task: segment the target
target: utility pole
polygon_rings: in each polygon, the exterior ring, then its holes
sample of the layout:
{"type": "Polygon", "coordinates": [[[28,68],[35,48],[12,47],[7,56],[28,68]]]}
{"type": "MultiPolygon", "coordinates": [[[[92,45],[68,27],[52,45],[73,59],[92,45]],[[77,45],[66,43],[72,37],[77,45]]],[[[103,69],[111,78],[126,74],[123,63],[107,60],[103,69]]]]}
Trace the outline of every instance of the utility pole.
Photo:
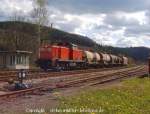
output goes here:
{"type": "Polygon", "coordinates": [[[51,30],[53,27],[53,23],[51,23],[50,26],[51,30]]]}

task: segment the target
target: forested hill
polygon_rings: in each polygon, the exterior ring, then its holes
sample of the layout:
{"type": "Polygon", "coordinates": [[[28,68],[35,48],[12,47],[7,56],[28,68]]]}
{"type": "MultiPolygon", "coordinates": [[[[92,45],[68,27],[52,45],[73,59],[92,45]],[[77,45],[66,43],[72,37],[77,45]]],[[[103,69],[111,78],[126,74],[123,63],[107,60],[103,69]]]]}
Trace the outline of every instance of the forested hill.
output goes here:
{"type": "MultiPolygon", "coordinates": [[[[89,49],[100,51],[117,54],[121,54],[132,57],[133,58],[136,60],[141,61],[146,61],[150,52],[150,49],[145,47],[141,47],[125,48],[120,48],[108,46],[104,46],[97,44],[92,40],[90,38],[79,35],[68,33],[57,29],[46,27],[42,27],[41,32],[41,37],[42,41],[51,42],[62,42],[60,41],[66,42],[70,42],[76,44],[81,46],[79,47],[91,48],[89,49]]],[[[38,36],[38,30],[37,25],[32,24],[23,22],[0,22],[0,49],[14,50],[18,49],[22,50],[26,50],[31,51],[34,53],[36,53],[38,48],[37,42],[38,36]]],[[[35,54],[31,57],[35,59],[35,54]]]]}
{"type": "Polygon", "coordinates": [[[142,62],[147,62],[148,58],[150,55],[150,48],[144,47],[132,47],[124,48],[114,47],[108,46],[104,46],[105,50],[106,48],[111,50],[114,54],[118,54],[121,53],[127,56],[132,57],[135,61],[142,62]]]}
{"type": "MultiPolygon", "coordinates": [[[[52,42],[57,42],[61,41],[68,42],[72,42],[72,43],[81,45],[89,47],[93,47],[95,44],[96,43],[92,40],[90,38],[75,34],[68,33],[54,28],[53,29],[48,27],[41,27],[42,31],[41,29],[41,39],[46,40],[52,42]]],[[[27,35],[32,37],[35,38],[38,36],[38,32],[37,34],[38,29],[36,25],[34,24],[27,23],[21,22],[0,22],[0,31],[3,30],[8,33],[12,32],[13,34],[18,36],[22,34],[23,35],[27,35]],[[16,32],[15,34],[14,33],[15,32],[16,32]]],[[[8,37],[8,35],[5,36],[8,37]]]]}

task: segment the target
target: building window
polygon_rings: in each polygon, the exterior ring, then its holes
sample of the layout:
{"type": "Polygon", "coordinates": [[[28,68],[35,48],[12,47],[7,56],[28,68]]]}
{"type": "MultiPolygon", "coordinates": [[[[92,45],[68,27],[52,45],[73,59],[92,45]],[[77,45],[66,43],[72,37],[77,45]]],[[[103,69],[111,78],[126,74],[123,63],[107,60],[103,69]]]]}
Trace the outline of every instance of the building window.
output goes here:
{"type": "Polygon", "coordinates": [[[26,64],[29,64],[29,56],[26,56],[26,64]]]}
{"type": "Polygon", "coordinates": [[[10,57],[10,65],[15,65],[15,56],[13,55],[11,56],[10,57]]]}
{"type": "Polygon", "coordinates": [[[23,64],[23,56],[20,56],[20,64],[23,64]]]}
{"type": "Polygon", "coordinates": [[[23,64],[26,65],[26,56],[23,56],[23,64]]]}
{"type": "Polygon", "coordinates": [[[16,64],[20,65],[18,64],[23,65],[27,65],[29,62],[29,57],[26,55],[15,55],[17,56],[13,55],[11,56],[10,57],[10,65],[14,65],[16,64]]]}
{"type": "Polygon", "coordinates": [[[18,55],[17,58],[17,64],[23,64],[23,57],[20,55],[18,55]]]}

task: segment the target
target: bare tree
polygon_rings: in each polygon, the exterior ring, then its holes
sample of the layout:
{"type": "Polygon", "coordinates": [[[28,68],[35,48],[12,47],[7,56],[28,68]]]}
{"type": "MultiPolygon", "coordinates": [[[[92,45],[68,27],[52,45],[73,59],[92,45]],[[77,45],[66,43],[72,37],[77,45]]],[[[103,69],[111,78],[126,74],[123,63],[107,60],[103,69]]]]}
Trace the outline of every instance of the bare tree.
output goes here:
{"type": "Polygon", "coordinates": [[[14,25],[12,31],[13,29],[12,33],[13,37],[12,36],[10,43],[11,41],[13,46],[14,44],[14,49],[17,50],[20,48],[20,42],[21,40],[19,39],[22,39],[21,35],[20,37],[18,33],[20,33],[17,31],[23,27],[18,23],[21,22],[25,22],[26,18],[24,15],[23,16],[21,11],[14,11],[10,17],[9,19],[14,25]]]}
{"type": "Polygon", "coordinates": [[[37,30],[38,38],[39,46],[41,43],[41,30],[42,26],[49,24],[48,23],[48,14],[47,7],[48,1],[46,0],[34,0],[35,5],[32,13],[31,14],[32,22],[36,24],[37,24],[38,32],[37,30]]]}
{"type": "Polygon", "coordinates": [[[14,22],[18,21],[21,22],[25,22],[27,19],[28,18],[24,16],[26,15],[20,15],[23,13],[20,11],[16,11],[11,14],[13,15],[11,15],[9,20],[14,22]]]}

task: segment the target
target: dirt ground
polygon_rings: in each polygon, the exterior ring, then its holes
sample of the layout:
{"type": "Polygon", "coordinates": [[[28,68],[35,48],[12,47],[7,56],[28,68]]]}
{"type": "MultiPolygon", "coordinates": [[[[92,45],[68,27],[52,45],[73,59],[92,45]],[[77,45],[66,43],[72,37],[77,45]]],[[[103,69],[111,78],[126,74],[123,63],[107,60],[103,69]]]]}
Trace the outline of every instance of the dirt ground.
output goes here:
{"type": "Polygon", "coordinates": [[[79,94],[81,92],[90,89],[111,88],[109,87],[116,86],[120,85],[120,83],[118,82],[112,82],[108,84],[99,85],[94,87],[95,86],[89,87],[90,86],[79,87],[75,87],[64,89],[57,90],[45,92],[43,93],[38,93],[30,95],[23,96],[18,98],[6,101],[0,101],[0,114],[24,114],[30,110],[31,109],[54,109],[58,107],[59,103],[61,97],[66,97],[79,94]]]}

